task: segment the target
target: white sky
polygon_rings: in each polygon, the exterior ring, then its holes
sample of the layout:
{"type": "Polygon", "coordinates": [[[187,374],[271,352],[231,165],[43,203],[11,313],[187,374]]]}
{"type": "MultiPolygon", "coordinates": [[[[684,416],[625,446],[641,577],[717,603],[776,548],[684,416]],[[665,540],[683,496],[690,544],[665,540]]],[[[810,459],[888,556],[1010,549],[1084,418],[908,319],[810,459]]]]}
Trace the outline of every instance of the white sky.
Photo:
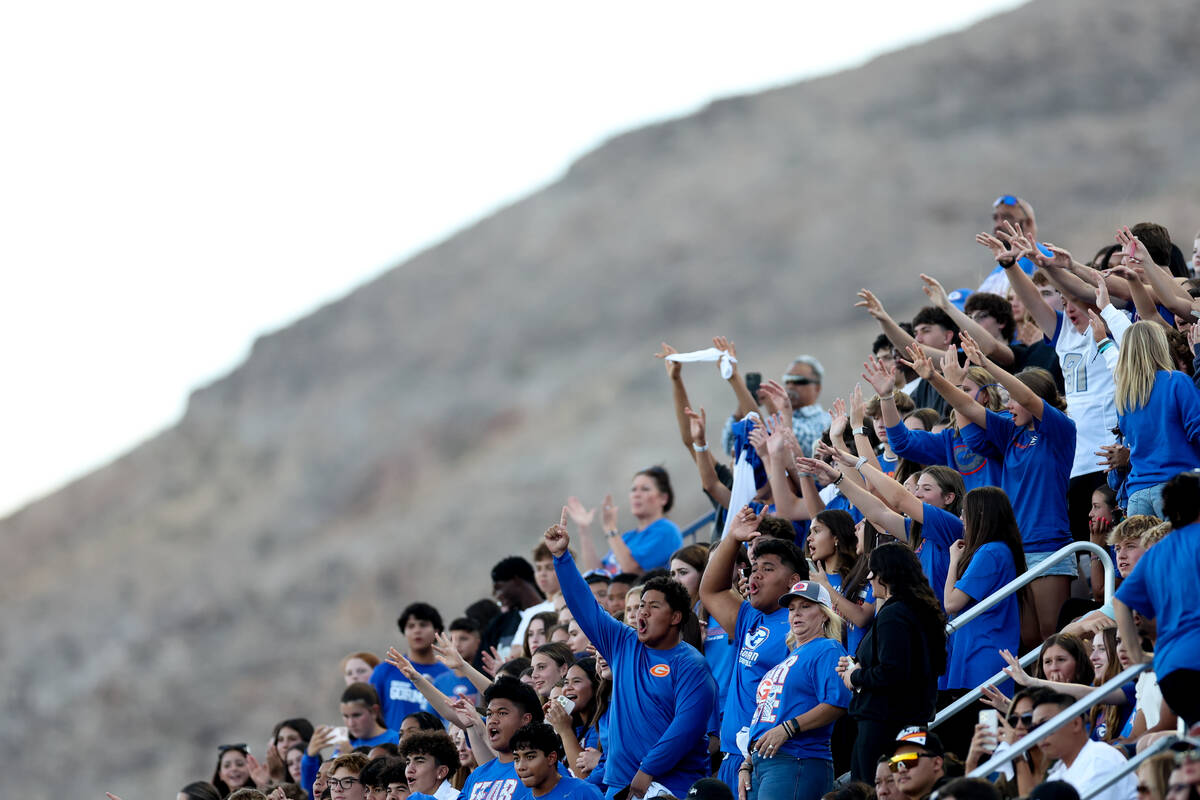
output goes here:
{"type": "Polygon", "coordinates": [[[225,373],[243,358],[255,335],[284,325],[499,206],[555,179],[571,161],[611,135],[646,122],[688,113],[713,99],[825,73],[1020,5],[1025,0],[927,0],[923,2],[605,2],[180,2],[113,0],[109,2],[8,2],[0,14],[0,254],[4,292],[0,323],[6,385],[1,395],[0,515],[120,454],[179,418],[190,390],[225,373]]]}

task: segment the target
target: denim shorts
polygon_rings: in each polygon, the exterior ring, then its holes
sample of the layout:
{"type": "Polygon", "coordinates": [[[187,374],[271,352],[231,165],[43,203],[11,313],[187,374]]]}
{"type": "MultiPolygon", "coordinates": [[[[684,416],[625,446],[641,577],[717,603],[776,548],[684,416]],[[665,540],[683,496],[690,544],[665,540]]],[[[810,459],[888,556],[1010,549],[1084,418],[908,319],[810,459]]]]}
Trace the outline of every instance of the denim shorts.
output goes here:
{"type": "MultiPolygon", "coordinates": [[[[1039,577],[1056,576],[1062,575],[1074,578],[1078,576],[1078,554],[1073,554],[1057,562],[1039,577]]],[[[1046,551],[1044,552],[1026,552],[1025,556],[1027,568],[1032,569],[1052,556],[1057,551],[1046,551]]]]}

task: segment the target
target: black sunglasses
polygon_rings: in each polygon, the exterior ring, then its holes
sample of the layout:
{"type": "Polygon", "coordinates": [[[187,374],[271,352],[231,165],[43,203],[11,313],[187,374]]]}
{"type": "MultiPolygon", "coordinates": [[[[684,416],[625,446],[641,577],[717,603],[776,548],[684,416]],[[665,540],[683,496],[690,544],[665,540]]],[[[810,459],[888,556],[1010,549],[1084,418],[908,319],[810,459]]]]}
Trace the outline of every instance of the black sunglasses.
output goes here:
{"type": "Polygon", "coordinates": [[[791,377],[787,377],[785,382],[789,384],[801,385],[801,386],[819,383],[815,380],[807,377],[791,377]]]}
{"type": "Polygon", "coordinates": [[[249,746],[245,743],[237,743],[235,744],[228,744],[218,745],[218,752],[223,753],[230,750],[234,750],[246,752],[249,752],[249,746]]]}
{"type": "Polygon", "coordinates": [[[1032,711],[1023,715],[1011,714],[1007,717],[1007,721],[1010,726],[1016,727],[1019,722],[1032,732],[1034,728],[1032,711]]]}

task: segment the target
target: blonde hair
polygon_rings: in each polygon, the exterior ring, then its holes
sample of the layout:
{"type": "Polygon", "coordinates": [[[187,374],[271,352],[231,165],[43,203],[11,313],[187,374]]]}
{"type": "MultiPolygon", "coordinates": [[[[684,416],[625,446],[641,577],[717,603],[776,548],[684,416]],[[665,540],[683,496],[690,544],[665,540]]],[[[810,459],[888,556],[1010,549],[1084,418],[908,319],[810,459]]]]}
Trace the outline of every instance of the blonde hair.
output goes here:
{"type": "Polygon", "coordinates": [[[1173,525],[1168,521],[1158,524],[1143,533],[1140,538],[1140,543],[1143,548],[1148,549],[1158,542],[1173,530],[1173,525]]]}
{"type": "MultiPolygon", "coordinates": [[[[833,610],[820,603],[815,603],[821,610],[825,618],[822,628],[822,637],[842,642],[843,621],[833,610]]],[[[790,651],[796,647],[795,635],[789,632],[784,642],[790,651]]]]}
{"type": "Polygon", "coordinates": [[[1165,333],[1162,327],[1156,323],[1143,320],[1133,324],[1122,338],[1118,360],[1114,371],[1115,391],[1115,403],[1118,413],[1128,413],[1144,407],[1149,400],[1158,371],[1172,371],[1174,367],[1165,333]]]}
{"type": "Polygon", "coordinates": [[[1133,515],[1123,520],[1112,529],[1107,538],[1107,544],[1114,547],[1126,540],[1140,540],[1143,535],[1161,522],[1158,518],[1150,515],[1133,515]]]}

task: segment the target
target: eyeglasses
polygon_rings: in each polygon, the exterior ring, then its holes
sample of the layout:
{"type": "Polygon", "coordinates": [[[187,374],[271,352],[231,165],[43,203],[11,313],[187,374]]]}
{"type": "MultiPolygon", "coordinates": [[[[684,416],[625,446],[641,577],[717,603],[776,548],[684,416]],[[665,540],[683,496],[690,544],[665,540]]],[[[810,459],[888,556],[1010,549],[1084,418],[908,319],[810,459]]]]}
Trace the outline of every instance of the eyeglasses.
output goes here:
{"type": "Polygon", "coordinates": [[[1010,206],[1015,206],[1019,204],[1019,199],[1015,196],[1008,193],[997,198],[993,203],[993,208],[1001,205],[1010,206]]]}
{"type": "Polygon", "coordinates": [[[218,752],[222,753],[233,750],[249,752],[249,746],[245,743],[237,743],[235,744],[228,744],[218,745],[218,752]]]}
{"type": "Polygon", "coordinates": [[[889,759],[888,766],[890,772],[895,773],[899,771],[899,768],[902,764],[907,769],[915,768],[920,758],[924,757],[935,758],[935,754],[924,752],[914,752],[893,756],[889,759]]]}
{"type": "Polygon", "coordinates": [[[806,377],[787,374],[782,377],[784,383],[793,384],[802,386],[819,383],[817,380],[806,377]]]}
{"type": "Polygon", "coordinates": [[[1010,726],[1016,727],[1019,723],[1023,725],[1028,729],[1032,730],[1034,728],[1033,721],[1033,716],[1032,712],[1020,715],[1012,714],[1007,717],[1007,721],[1010,726]]]}
{"type": "Polygon", "coordinates": [[[344,790],[350,789],[356,784],[361,784],[360,779],[356,777],[336,778],[331,777],[327,779],[330,789],[335,787],[344,790]]]}

